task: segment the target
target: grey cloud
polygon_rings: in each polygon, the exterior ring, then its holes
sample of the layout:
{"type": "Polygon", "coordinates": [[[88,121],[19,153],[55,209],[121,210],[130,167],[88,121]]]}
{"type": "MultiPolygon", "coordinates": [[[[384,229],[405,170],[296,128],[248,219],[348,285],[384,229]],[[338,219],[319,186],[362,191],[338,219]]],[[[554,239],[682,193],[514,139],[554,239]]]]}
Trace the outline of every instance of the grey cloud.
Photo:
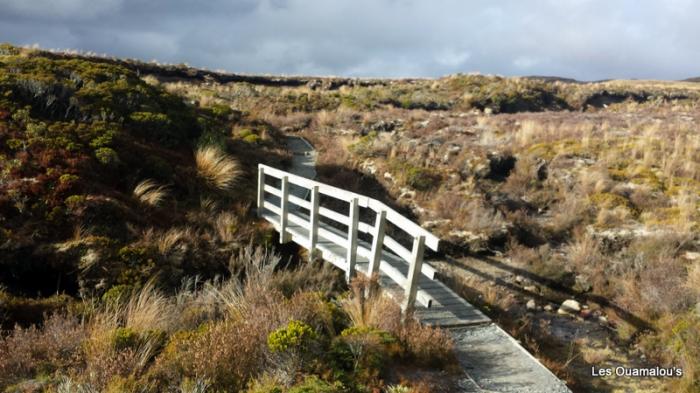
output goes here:
{"type": "Polygon", "coordinates": [[[0,39],[17,44],[37,44],[49,48],[73,48],[130,57],[176,63],[186,62],[193,65],[236,72],[365,76],[439,76],[450,73],[475,71],[508,75],[558,75],[582,79],[629,78],[677,79],[700,74],[699,24],[694,20],[700,13],[700,2],[689,0],[644,1],[622,0],[534,0],[469,1],[449,0],[422,1],[414,0],[213,0],[206,1],[178,0],[0,0],[0,39]]]}

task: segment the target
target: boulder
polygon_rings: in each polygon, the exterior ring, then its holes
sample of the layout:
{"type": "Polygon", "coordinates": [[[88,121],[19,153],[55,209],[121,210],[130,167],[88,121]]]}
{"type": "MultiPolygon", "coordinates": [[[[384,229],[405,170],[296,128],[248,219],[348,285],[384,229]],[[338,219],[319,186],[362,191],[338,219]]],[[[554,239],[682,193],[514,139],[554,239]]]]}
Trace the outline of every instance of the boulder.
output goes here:
{"type": "Polygon", "coordinates": [[[573,299],[569,299],[564,301],[558,309],[558,313],[564,315],[573,315],[578,314],[581,310],[581,306],[579,302],[573,299]]]}
{"type": "Polygon", "coordinates": [[[531,311],[536,310],[537,306],[535,301],[534,299],[530,299],[526,304],[526,309],[531,311]]]}

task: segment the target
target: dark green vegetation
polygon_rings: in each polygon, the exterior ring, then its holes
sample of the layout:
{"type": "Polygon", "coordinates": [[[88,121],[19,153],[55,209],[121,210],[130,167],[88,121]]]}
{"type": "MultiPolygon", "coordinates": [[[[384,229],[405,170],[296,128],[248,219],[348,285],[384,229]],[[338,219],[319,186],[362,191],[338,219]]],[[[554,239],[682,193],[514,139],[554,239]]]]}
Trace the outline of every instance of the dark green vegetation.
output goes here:
{"type": "MultiPolygon", "coordinates": [[[[100,294],[115,285],[138,285],[154,275],[171,285],[178,284],[182,277],[197,274],[212,277],[225,271],[224,257],[250,225],[235,222],[243,216],[230,217],[230,227],[206,242],[195,235],[213,226],[226,210],[245,211],[249,187],[223,191],[208,187],[198,177],[192,153],[199,144],[215,143],[235,154],[236,144],[227,138],[231,126],[230,111],[213,108],[196,108],[185,104],[181,98],[146,83],[134,72],[121,66],[78,59],[55,60],[37,52],[19,51],[3,46],[4,55],[0,59],[0,245],[2,252],[0,280],[10,291],[31,296],[65,291],[100,294]],[[135,187],[147,178],[162,186],[163,196],[157,206],[152,206],[132,194],[135,187]],[[197,217],[205,201],[212,210],[209,217],[197,217]],[[157,240],[167,241],[168,235],[173,244],[162,244],[158,250],[157,240]]],[[[262,156],[267,147],[257,144],[255,150],[262,156]]]]}

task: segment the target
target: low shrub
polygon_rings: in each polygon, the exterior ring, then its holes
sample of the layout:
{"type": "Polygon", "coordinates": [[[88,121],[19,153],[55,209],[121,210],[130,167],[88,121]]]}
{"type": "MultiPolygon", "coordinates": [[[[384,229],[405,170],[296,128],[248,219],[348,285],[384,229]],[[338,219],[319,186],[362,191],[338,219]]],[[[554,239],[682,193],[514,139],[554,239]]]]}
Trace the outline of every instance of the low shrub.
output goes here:
{"type": "Polygon", "coordinates": [[[411,360],[420,365],[432,367],[443,367],[456,364],[455,349],[455,345],[451,335],[447,331],[434,327],[424,325],[415,320],[411,319],[406,322],[398,333],[399,342],[405,347],[406,354],[410,357],[411,360]]]}
{"type": "Polygon", "coordinates": [[[316,338],[316,334],[310,326],[300,321],[291,320],[286,327],[280,328],[270,333],[267,340],[268,348],[273,352],[285,352],[291,350],[303,350],[309,346],[310,342],[316,338]]]}
{"type": "Polygon", "coordinates": [[[106,166],[113,167],[117,166],[120,162],[118,154],[112,148],[106,147],[102,147],[95,150],[95,157],[97,161],[106,166]]]}

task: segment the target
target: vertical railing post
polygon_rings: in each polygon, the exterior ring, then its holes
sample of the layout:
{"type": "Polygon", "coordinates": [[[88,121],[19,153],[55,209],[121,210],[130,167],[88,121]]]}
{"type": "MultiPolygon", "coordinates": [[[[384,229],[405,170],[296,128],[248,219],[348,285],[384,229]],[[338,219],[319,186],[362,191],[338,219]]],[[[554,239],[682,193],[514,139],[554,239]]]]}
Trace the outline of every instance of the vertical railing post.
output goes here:
{"type": "Polygon", "coordinates": [[[348,282],[353,278],[356,263],[357,251],[357,232],[359,220],[359,203],[358,198],[354,198],[350,201],[349,212],[349,220],[348,231],[347,246],[346,260],[347,262],[346,279],[348,282]]]}
{"type": "Polygon", "coordinates": [[[318,238],[318,227],[319,219],[318,215],[319,205],[319,189],[318,185],[314,185],[311,189],[311,196],[310,203],[311,205],[309,218],[310,222],[309,235],[309,260],[312,261],[314,257],[315,250],[318,238]]]}
{"type": "Polygon", "coordinates": [[[257,213],[260,218],[263,214],[264,206],[264,192],[265,178],[264,169],[261,165],[258,168],[258,179],[257,202],[257,213]]]}
{"type": "Polygon", "coordinates": [[[386,211],[382,209],[376,213],[375,225],[374,226],[371,254],[371,258],[369,262],[368,273],[370,277],[379,272],[380,267],[385,230],[386,211]]]}
{"type": "Polygon", "coordinates": [[[288,241],[287,230],[286,230],[288,223],[288,205],[289,187],[288,176],[283,176],[281,179],[281,186],[280,209],[280,243],[285,243],[288,241]]]}
{"type": "Polygon", "coordinates": [[[425,236],[421,235],[414,237],[414,239],[408,275],[404,287],[404,301],[402,305],[402,310],[405,312],[410,312],[414,307],[418,287],[418,283],[421,273],[424,252],[425,236]]]}

